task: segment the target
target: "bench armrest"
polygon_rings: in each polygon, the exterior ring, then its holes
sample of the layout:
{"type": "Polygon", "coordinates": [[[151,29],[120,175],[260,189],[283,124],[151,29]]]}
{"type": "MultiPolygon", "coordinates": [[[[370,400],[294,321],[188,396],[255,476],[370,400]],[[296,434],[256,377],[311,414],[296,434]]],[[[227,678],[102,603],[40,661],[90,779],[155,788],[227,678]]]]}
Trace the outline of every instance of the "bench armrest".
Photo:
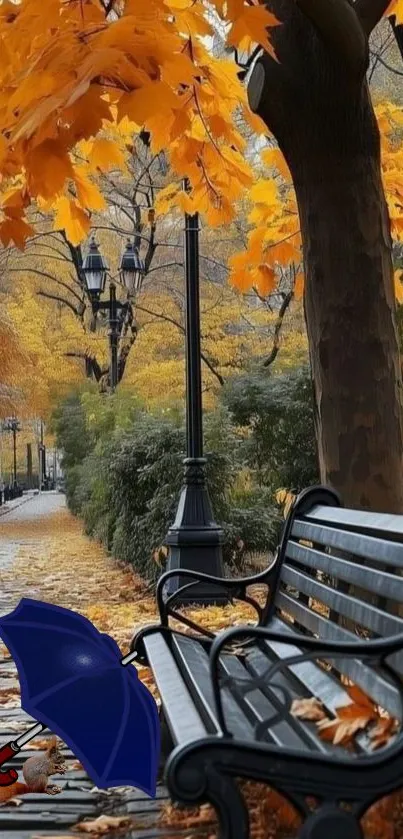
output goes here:
{"type": "Polygon", "coordinates": [[[403,703],[402,684],[400,678],[385,661],[388,656],[403,650],[403,632],[388,638],[363,641],[342,642],[322,640],[297,634],[292,635],[264,627],[253,627],[246,626],[231,628],[222,632],[216,637],[211,646],[209,666],[213,692],[219,724],[224,734],[231,737],[231,732],[226,728],[218,676],[219,658],[224,647],[230,642],[255,639],[273,641],[287,645],[300,647],[302,653],[282,659],[272,665],[266,675],[268,681],[280,668],[284,662],[288,666],[299,663],[312,657],[311,653],[316,653],[318,658],[322,654],[326,653],[329,658],[340,656],[367,659],[368,663],[378,666],[382,666],[396,685],[403,703]]]}
{"type": "MultiPolygon", "coordinates": [[[[259,603],[247,595],[248,586],[259,584],[263,584],[269,587],[276,566],[277,556],[273,563],[266,569],[258,574],[242,578],[226,578],[211,576],[202,572],[195,571],[188,569],[173,569],[162,574],[157,583],[156,594],[157,605],[162,626],[168,626],[168,619],[169,615],[183,621],[183,616],[173,610],[176,601],[185,593],[190,602],[189,594],[198,582],[204,582],[217,587],[217,596],[224,594],[231,602],[234,598],[250,604],[256,609],[260,622],[267,604],[262,608],[259,603]],[[179,588],[172,594],[164,598],[164,590],[167,582],[175,576],[189,578],[189,582],[179,588]]],[[[197,602],[197,591],[195,591],[195,599],[197,602]]],[[[212,633],[208,633],[211,637],[215,637],[212,633]]]]}

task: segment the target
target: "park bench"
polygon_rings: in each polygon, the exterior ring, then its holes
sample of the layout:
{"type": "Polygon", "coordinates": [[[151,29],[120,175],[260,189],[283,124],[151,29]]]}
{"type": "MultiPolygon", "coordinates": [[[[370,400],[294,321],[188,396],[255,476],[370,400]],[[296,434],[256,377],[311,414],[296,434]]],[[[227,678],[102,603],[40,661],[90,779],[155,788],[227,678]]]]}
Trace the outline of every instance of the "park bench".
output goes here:
{"type": "Polygon", "coordinates": [[[403,620],[399,615],[403,601],[403,516],[344,509],[336,493],[322,486],[303,490],[289,511],[274,562],[267,570],[247,579],[207,579],[231,600],[239,599],[255,606],[259,618],[257,626],[238,626],[213,635],[182,616],[193,633],[176,631],[169,627],[169,616],[181,617],[174,604],[183,591],[207,575],[180,570],[180,589],[165,597],[166,581],[179,571],[169,571],[160,578],[157,590],[161,624],[143,628],[131,641],[139,662],[151,667],[161,699],[162,724],[169,735],[169,755],[165,769],[166,784],[174,801],[191,807],[208,801],[216,808],[221,839],[248,839],[249,817],[237,780],[248,779],[266,783],[285,796],[303,817],[298,839],[362,839],[361,818],[373,802],[403,786],[403,741],[397,732],[386,746],[375,751],[368,731],[360,731],[351,750],[320,738],[316,724],[291,714],[292,700],[316,697],[329,716],[353,701],[346,687],[352,683],[401,724],[403,717],[403,620]],[[246,592],[253,584],[268,587],[264,605],[246,592]]]}

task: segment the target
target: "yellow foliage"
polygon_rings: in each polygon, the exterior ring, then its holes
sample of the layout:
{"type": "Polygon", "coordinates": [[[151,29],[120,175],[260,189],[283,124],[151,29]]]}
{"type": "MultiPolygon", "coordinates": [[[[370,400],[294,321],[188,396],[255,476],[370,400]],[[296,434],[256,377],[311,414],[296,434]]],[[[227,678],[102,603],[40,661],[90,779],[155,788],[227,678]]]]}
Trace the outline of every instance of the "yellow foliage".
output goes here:
{"type": "MultiPolygon", "coordinates": [[[[195,0],[123,0],[114,19],[107,19],[100,0],[87,0],[85,4],[67,3],[62,0],[44,0],[39,9],[36,0],[22,0],[17,4],[2,3],[0,18],[0,46],[2,57],[0,72],[0,162],[1,192],[7,191],[19,177],[26,202],[19,215],[0,215],[0,237],[21,247],[31,232],[23,220],[25,209],[35,200],[55,203],[55,229],[63,225],[73,244],[83,240],[88,230],[87,211],[101,208],[101,198],[79,167],[73,152],[88,144],[85,153],[89,170],[96,171],[125,166],[126,152],[122,141],[130,128],[150,131],[152,151],[166,150],[176,177],[189,177],[194,205],[213,224],[225,223],[234,217],[236,201],[253,181],[252,171],[243,156],[245,142],[232,117],[240,105],[252,123],[260,122],[249,112],[245,90],[238,78],[235,62],[214,58],[202,39],[212,32],[204,2],[195,0]],[[76,199],[71,198],[71,181],[76,183],[76,199]]],[[[278,23],[264,6],[252,5],[244,0],[215,1],[214,5],[227,26],[229,43],[244,47],[256,42],[270,51],[269,30],[278,23]]],[[[177,194],[177,207],[186,200],[177,194]]]]}

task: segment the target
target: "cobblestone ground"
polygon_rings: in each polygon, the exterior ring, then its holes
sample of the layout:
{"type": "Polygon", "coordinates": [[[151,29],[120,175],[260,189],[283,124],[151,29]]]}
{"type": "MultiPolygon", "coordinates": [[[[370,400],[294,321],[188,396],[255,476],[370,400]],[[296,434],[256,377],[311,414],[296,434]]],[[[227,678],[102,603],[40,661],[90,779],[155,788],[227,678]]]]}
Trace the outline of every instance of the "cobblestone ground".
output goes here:
{"type": "MultiPolygon", "coordinates": [[[[24,595],[76,609],[91,618],[101,631],[111,631],[124,653],[131,635],[130,627],[133,623],[132,600],[136,598],[135,578],[131,572],[118,567],[96,543],[91,542],[82,534],[80,525],[66,510],[64,495],[55,493],[43,493],[6,512],[3,507],[0,517],[0,615],[10,612],[24,595]]],[[[79,836],[117,835],[122,839],[147,839],[174,835],[158,826],[157,819],[160,807],[167,799],[166,790],[160,786],[155,802],[134,788],[109,791],[97,790],[71,752],[63,748],[69,771],[63,776],[52,779],[64,790],[59,796],[30,794],[14,798],[0,806],[0,839],[52,839],[75,839],[79,836]],[[84,823],[86,833],[77,833],[77,824],[84,823]]],[[[7,743],[32,724],[32,719],[21,710],[19,698],[19,684],[14,664],[5,648],[0,647],[0,745],[7,743]]],[[[20,781],[22,764],[30,756],[37,753],[32,746],[45,747],[44,738],[35,741],[13,759],[13,766],[18,770],[20,781]]],[[[144,602],[143,613],[153,609],[151,598],[148,606],[144,602]]]]}

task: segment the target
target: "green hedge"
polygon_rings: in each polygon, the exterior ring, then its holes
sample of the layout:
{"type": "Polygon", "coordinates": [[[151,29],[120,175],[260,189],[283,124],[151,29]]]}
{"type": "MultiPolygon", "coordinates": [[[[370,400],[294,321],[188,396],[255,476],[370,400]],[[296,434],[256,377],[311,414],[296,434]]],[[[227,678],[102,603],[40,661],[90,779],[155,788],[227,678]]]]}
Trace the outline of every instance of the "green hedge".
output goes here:
{"type": "MultiPolygon", "coordinates": [[[[116,557],[131,564],[145,577],[152,579],[159,575],[160,570],[152,556],[164,543],[169,526],[173,524],[182,482],[185,435],[183,428],[168,419],[155,417],[136,408],[129,420],[121,426],[118,413],[113,421],[102,421],[93,413],[95,405],[78,393],[58,409],[54,423],[59,447],[63,449],[67,499],[71,510],[82,517],[88,534],[101,540],[116,557]],[[81,443],[77,446],[76,433],[81,435],[81,443]]],[[[237,488],[237,478],[242,467],[240,460],[242,443],[226,409],[222,408],[206,417],[205,428],[208,486],[215,516],[225,533],[224,562],[240,565],[243,552],[262,553],[275,550],[282,522],[279,512],[268,491],[237,488]],[[239,542],[244,543],[244,551],[239,552],[239,542]]]]}

